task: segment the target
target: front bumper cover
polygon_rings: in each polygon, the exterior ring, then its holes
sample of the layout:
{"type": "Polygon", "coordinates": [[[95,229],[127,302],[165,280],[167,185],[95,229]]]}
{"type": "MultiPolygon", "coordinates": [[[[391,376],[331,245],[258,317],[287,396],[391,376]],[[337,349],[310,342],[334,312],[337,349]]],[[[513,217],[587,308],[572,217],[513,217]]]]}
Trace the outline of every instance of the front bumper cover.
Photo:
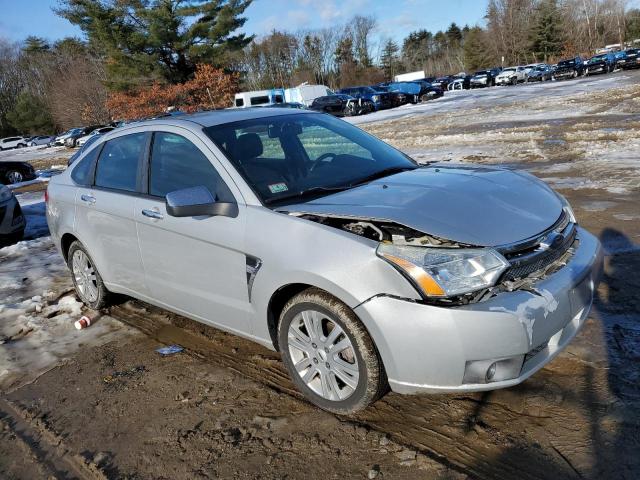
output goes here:
{"type": "Polygon", "coordinates": [[[375,297],[358,306],[355,311],[365,324],[379,350],[393,391],[406,394],[440,392],[480,391],[508,387],[522,382],[553,359],[577,334],[588,315],[602,268],[603,255],[599,240],[582,228],[578,228],[579,245],[569,263],[558,271],[535,284],[533,291],[517,291],[501,293],[486,301],[459,307],[438,307],[385,296],[375,297]],[[469,364],[490,363],[515,357],[522,358],[518,373],[512,378],[484,383],[464,383],[469,364]]]}

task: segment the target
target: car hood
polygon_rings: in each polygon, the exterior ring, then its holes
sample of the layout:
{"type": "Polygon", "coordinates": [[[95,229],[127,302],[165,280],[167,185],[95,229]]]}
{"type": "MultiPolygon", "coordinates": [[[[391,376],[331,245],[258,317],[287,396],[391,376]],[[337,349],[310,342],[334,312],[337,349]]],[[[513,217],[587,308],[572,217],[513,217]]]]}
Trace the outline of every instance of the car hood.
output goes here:
{"type": "Polygon", "coordinates": [[[383,178],[355,188],[303,203],[277,208],[280,212],[372,220],[397,223],[424,233],[457,242],[480,246],[495,246],[517,242],[535,236],[554,224],[560,216],[563,208],[560,198],[545,184],[529,174],[498,168],[470,166],[465,165],[435,164],[383,178]]]}

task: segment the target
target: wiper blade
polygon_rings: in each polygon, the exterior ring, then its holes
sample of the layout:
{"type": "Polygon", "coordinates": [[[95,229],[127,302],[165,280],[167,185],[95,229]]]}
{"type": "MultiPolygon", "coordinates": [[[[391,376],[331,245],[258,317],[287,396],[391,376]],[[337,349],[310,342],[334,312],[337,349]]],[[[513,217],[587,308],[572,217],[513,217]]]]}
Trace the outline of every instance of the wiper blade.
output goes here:
{"type": "Polygon", "coordinates": [[[369,175],[349,185],[349,187],[359,186],[360,185],[371,182],[375,180],[389,176],[394,174],[399,173],[410,170],[413,170],[420,167],[391,167],[379,171],[369,175]]]}
{"type": "Polygon", "coordinates": [[[298,199],[302,199],[309,196],[316,195],[320,193],[333,193],[343,191],[353,187],[350,184],[345,186],[325,187],[317,186],[295,192],[289,194],[271,198],[263,200],[265,203],[269,204],[282,201],[287,200],[294,198],[298,199]]]}

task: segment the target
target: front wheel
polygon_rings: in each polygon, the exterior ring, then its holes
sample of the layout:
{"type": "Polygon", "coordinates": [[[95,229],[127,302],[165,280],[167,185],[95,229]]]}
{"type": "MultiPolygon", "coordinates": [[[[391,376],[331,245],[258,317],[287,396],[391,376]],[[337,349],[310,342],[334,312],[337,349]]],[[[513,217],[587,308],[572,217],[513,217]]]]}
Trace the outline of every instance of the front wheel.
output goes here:
{"type": "Polygon", "coordinates": [[[92,259],[82,244],[75,240],[70,246],[67,257],[69,267],[72,273],[72,277],[76,293],[81,301],[90,308],[94,310],[98,310],[108,305],[110,296],[110,292],[106,288],[100,275],[98,272],[92,259]]]}
{"type": "Polygon", "coordinates": [[[387,381],[383,366],[373,342],[363,325],[349,307],[322,290],[310,288],[293,297],[285,306],[281,315],[278,331],[278,339],[283,360],[294,383],[307,399],[322,409],[339,414],[352,414],[363,409],[383,395],[387,389],[387,381]]]}
{"type": "Polygon", "coordinates": [[[22,182],[24,178],[22,173],[20,171],[14,170],[10,170],[6,175],[6,179],[9,185],[10,184],[14,184],[22,182]]]}

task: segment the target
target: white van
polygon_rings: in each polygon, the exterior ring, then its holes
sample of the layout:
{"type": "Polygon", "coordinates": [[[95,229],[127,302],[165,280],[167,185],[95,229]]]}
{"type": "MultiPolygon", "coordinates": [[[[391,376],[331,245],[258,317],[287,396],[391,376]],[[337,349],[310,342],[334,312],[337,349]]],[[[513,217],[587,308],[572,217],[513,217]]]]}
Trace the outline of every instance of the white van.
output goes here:
{"type": "Polygon", "coordinates": [[[266,106],[284,103],[284,89],[272,89],[270,90],[253,91],[247,92],[242,92],[235,94],[234,107],[239,108],[244,108],[258,106],[266,106]]]}
{"type": "Polygon", "coordinates": [[[332,90],[323,85],[309,85],[305,83],[293,88],[284,89],[285,101],[289,103],[299,103],[309,107],[316,98],[334,94],[332,90]]]}

